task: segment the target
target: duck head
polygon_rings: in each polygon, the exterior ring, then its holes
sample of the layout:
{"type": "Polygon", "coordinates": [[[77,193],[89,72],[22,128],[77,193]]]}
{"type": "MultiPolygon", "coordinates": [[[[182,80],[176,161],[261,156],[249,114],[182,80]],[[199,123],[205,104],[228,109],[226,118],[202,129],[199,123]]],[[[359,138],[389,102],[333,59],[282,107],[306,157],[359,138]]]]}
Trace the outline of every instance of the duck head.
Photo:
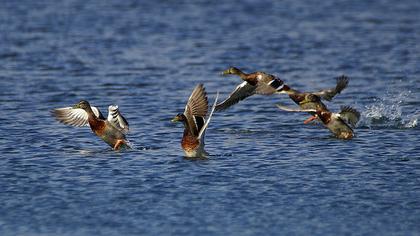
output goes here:
{"type": "Polygon", "coordinates": [[[332,117],[332,113],[330,111],[322,110],[317,110],[316,114],[319,119],[325,124],[328,124],[330,121],[332,117]]]}
{"type": "Polygon", "coordinates": [[[176,122],[184,122],[186,119],[185,115],[181,113],[180,113],[176,115],[171,121],[175,123],[176,122]]]}
{"type": "Polygon", "coordinates": [[[73,106],[74,109],[78,109],[77,108],[81,109],[86,110],[90,108],[90,106],[89,102],[85,101],[86,100],[81,100],[81,101],[73,106]]]}
{"type": "Polygon", "coordinates": [[[230,67],[230,68],[224,71],[223,71],[222,75],[229,75],[231,74],[238,75],[242,74],[242,71],[235,67],[230,67]]]}

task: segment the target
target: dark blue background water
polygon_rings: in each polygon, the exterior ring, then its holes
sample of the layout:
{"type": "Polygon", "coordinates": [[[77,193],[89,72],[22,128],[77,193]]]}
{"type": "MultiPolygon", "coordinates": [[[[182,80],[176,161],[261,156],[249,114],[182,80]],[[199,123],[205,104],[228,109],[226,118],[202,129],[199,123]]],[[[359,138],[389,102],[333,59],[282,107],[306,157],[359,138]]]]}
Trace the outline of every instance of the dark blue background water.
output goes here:
{"type": "Polygon", "coordinates": [[[420,235],[420,139],[418,121],[420,117],[420,5],[420,1],[291,1],[98,1],[3,1],[0,7],[0,104],[1,111],[0,168],[0,235],[7,235],[270,235],[281,234],[314,235],[338,234],[420,235]],[[204,82],[212,102],[217,89],[224,98],[239,82],[239,78],[219,76],[228,66],[237,66],[247,71],[263,70],[277,75],[293,87],[308,91],[334,86],[334,77],[345,74],[351,77],[349,87],[328,106],[337,111],[341,105],[352,105],[362,112],[356,138],[350,141],[336,140],[323,126],[302,124],[307,115],[282,112],[273,105],[277,102],[293,105],[286,96],[255,96],[222,113],[215,114],[207,132],[207,150],[213,155],[206,161],[185,161],[180,146],[182,128],[169,122],[172,117],[183,110],[186,100],[196,84],[204,82]],[[56,122],[49,114],[50,109],[72,105],[82,99],[86,99],[106,112],[108,104],[118,104],[131,125],[130,139],[136,148],[130,151],[114,152],[86,128],[67,127],[56,122]]]}

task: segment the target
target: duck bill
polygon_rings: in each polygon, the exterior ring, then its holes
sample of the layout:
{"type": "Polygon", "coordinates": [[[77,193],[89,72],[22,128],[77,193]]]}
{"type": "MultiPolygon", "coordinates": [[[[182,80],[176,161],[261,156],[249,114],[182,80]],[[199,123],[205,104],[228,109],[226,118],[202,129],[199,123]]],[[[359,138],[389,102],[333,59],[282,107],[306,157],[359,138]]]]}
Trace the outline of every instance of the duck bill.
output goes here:
{"type": "Polygon", "coordinates": [[[228,75],[230,74],[230,70],[228,68],[226,71],[225,69],[222,73],[223,76],[228,75]]]}
{"type": "Polygon", "coordinates": [[[181,121],[180,120],[177,116],[175,117],[170,121],[174,123],[181,121]]]}

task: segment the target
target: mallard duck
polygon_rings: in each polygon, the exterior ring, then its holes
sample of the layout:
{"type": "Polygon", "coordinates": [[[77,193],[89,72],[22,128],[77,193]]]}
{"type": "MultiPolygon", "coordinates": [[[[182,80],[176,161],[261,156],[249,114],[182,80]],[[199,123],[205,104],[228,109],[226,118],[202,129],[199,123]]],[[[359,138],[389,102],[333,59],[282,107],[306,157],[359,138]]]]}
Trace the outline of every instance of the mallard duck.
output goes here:
{"type": "Polygon", "coordinates": [[[291,89],[288,85],[284,85],[282,89],[279,93],[284,93],[288,94],[291,99],[298,105],[303,109],[326,109],[326,107],[321,100],[331,101],[334,96],[338,94],[347,87],[349,80],[347,76],[343,75],[336,78],[337,82],[335,88],[324,89],[317,92],[301,92],[297,90],[291,89]]]}
{"type": "Polygon", "coordinates": [[[270,95],[275,93],[279,93],[282,89],[284,85],[283,81],[277,77],[273,75],[258,71],[253,73],[247,74],[235,67],[231,67],[224,71],[222,75],[238,75],[244,82],[238,85],[232,93],[223,101],[216,106],[216,111],[221,111],[226,109],[244,99],[255,94],[270,95]]]}
{"type": "MultiPolygon", "coordinates": [[[[288,85],[284,85],[282,90],[278,93],[284,93],[288,94],[291,99],[298,105],[299,105],[301,109],[327,110],[328,110],[326,106],[322,101],[322,99],[329,101],[331,101],[334,96],[338,94],[347,87],[349,80],[347,76],[343,75],[336,78],[337,82],[335,88],[324,89],[317,92],[302,92],[292,89],[288,85]]],[[[306,124],[316,119],[317,117],[314,112],[308,112],[313,115],[303,122],[306,124]]]]}
{"type": "Polygon", "coordinates": [[[216,106],[216,111],[221,111],[226,109],[251,95],[258,94],[266,95],[286,93],[296,103],[304,109],[319,109],[326,108],[321,99],[329,101],[337,94],[339,94],[348,84],[348,78],[345,76],[341,76],[337,78],[337,83],[336,87],[322,90],[318,92],[302,92],[292,89],[276,76],[263,72],[255,72],[247,74],[235,67],[231,67],[223,72],[223,75],[229,75],[231,74],[238,75],[244,82],[238,85],[235,89],[229,96],[229,97],[216,106]]]}
{"type": "Polygon", "coordinates": [[[56,119],[60,122],[69,125],[79,127],[89,125],[93,132],[108,144],[115,150],[117,150],[124,146],[126,147],[130,147],[129,143],[125,136],[125,135],[129,130],[129,126],[127,121],[120,113],[118,106],[111,105],[108,109],[109,113],[107,119],[102,114],[99,109],[89,104],[89,102],[83,100],[71,107],[69,107],[54,109],[52,112],[56,119]]]}
{"type": "Polygon", "coordinates": [[[182,149],[184,150],[186,157],[193,158],[205,158],[208,154],[204,149],[205,144],[204,139],[205,131],[208,126],[216,105],[218,97],[218,93],[216,96],[215,101],[209,115],[207,117],[208,109],[208,102],[207,95],[205,89],[202,84],[198,84],[195,88],[189,98],[185,108],[184,112],[176,115],[172,120],[172,122],[182,122],[184,125],[184,130],[183,137],[181,143],[182,149]]]}
{"type": "Polygon", "coordinates": [[[315,114],[314,116],[318,118],[337,138],[344,139],[350,139],[354,137],[354,133],[353,129],[356,125],[360,118],[360,113],[355,109],[351,107],[347,106],[342,107],[340,113],[334,113],[327,110],[319,109],[312,109],[292,108],[278,104],[276,105],[282,110],[294,112],[310,112],[315,114]]]}

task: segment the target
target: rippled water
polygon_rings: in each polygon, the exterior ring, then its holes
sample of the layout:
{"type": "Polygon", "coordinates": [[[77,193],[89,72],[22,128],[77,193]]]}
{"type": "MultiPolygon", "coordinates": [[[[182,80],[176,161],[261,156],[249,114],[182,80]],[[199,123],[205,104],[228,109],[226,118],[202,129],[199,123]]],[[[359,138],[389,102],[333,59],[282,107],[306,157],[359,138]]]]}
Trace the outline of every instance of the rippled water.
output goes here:
{"type": "Polygon", "coordinates": [[[0,6],[0,100],[2,137],[0,141],[0,235],[7,235],[248,235],[292,234],[303,235],[372,234],[383,235],[420,235],[420,137],[418,121],[420,117],[420,40],[419,1],[289,1],[78,1],[5,1],[0,6]],[[308,91],[334,86],[334,77],[345,74],[351,78],[349,87],[328,106],[337,111],[341,105],[354,105],[363,115],[356,131],[358,136],[350,141],[336,140],[320,125],[302,125],[306,115],[281,112],[273,105],[277,102],[292,104],[286,96],[255,96],[222,113],[215,114],[206,136],[206,148],[213,155],[206,161],[184,160],[180,145],[182,128],[169,122],[172,117],[183,110],[187,98],[197,83],[205,83],[211,102],[217,90],[225,97],[240,80],[233,77],[221,77],[220,72],[232,65],[250,71],[263,70],[277,75],[293,87],[308,91]],[[84,98],[105,112],[108,104],[118,104],[131,125],[130,141],[136,146],[134,150],[114,152],[86,128],[67,127],[56,122],[49,113],[50,109],[71,105],[84,98]]]}

